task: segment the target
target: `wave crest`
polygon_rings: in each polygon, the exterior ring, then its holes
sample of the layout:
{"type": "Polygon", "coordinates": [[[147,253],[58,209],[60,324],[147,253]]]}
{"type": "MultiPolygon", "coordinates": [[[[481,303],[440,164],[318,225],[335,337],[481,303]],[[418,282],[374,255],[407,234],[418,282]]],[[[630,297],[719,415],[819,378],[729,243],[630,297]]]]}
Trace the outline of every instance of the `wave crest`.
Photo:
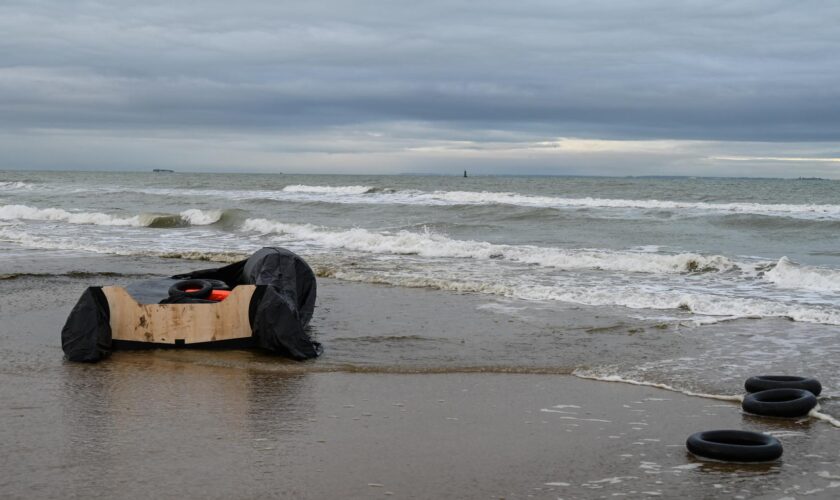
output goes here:
{"type": "Polygon", "coordinates": [[[506,192],[438,191],[416,195],[420,200],[424,198],[457,204],[496,204],[556,208],[598,208],[708,211],[730,213],[742,213],[772,215],[799,216],[823,218],[840,218],[840,205],[816,204],[767,204],[734,202],[730,203],[697,202],[648,199],[637,200],[629,199],[615,199],[586,197],[582,198],[570,198],[526,195],[506,192]]]}
{"type": "Polygon", "coordinates": [[[185,221],[190,225],[194,226],[209,225],[215,224],[221,220],[224,214],[224,212],[220,210],[210,210],[188,209],[180,213],[180,218],[185,221]]]}
{"type": "Polygon", "coordinates": [[[840,204],[776,204],[741,202],[712,202],[647,199],[623,199],[584,197],[578,198],[505,192],[479,191],[423,191],[410,189],[400,190],[360,185],[334,186],[289,185],[278,191],[191,189],[181,188],[166,189],[154,188],[141,189],[140,192],[156,195],[175,196],[215,197],[238,200],[254,200],[297,201],[350,204],[414,205],[427,206],[498,205],[554,209],[614,209],[668,211],[707,214],[741,215],[746,214],[816,220],[840,220],[840,204]]]}
{"type": "Polygon", "coordinates": [[[28,183],[20,181],[0,181],[0,190],[9,190],[32,189],[32,185],[28,183]]]}
{"type": "Polygon", "coordinates": [[[764,278],[782,288],[788,288],[805,289],[822,292],[840,292],[840,271],[832,269],[814,267],[797,264],[786,257],[782,257],[775,266],[764,274],[764,278]]]}
{"type": "Polygon", "coordinates": [[[430,231],[420,232],[401,231],[393,233],[379,233],[360,228],[334,231],[309,224],[290,224],[261,219],[247,219],[243,225],[244,230],[268,234],[272,233],[289,237],[295,240],[310,242],[325,247],[379,254],[412,255],[433,258],[468,258],[484,260],[502,260],[562,269],[591,269],[630,272],[657,273],[712,272],[729,270],[738,267],[732,260],[720,255],[707,256],[690,253],[671,255],[659,255],[638,252],[594,250],[574,250],[524,245],[503,245],[471,240],[456,240],[430,231]]]}
{"type": "Polygon", "coordinates": [[[21,205],[5,205],[0,207],[0,220],[27,220],[60,221],[76,224],[89,224],[109,226],[143,226],[139,216],[127,217],[122,217],[96,212],[91,213],[85,212],[70,212],[57,208],[47,208],[43,209],[21,205]]]}
{"type": "Polygon", "coordinates": [[[159,228],[183,227],[194,225],[206,225],[213,224],[222,219],[224,212],[220,210],[209,210],[189,209],[177,214],[146,213],[128,217],[123,217],[97,212],[71,212],[57,208],[40,208],[23,205],[2,205],[0,209],[0,220],[12,221],[25,220],[56,221],[66,222],[72,224],[85,224],[107,226],[125,226],[159,228]]]}
{"type": "Polygon", "coordinates": [[[322,186],[300,185],[288,185],[283,188],[282,191],[290,193],[302,193],[325,194],[338,194],[342,195],[363,194],[371,193],[379,191],[379,189],[368,186],[353,185],[349,186],[322,186]]]}

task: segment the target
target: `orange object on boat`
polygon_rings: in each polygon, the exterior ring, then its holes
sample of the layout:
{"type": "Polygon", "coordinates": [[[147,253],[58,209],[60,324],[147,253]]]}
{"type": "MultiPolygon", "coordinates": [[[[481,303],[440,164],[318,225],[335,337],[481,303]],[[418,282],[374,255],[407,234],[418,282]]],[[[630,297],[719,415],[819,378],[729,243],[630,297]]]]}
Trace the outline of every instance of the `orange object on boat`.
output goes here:
{"type": "MultiPolygon", "coordinates": [[[[222,301],[230,295],[231,291],[227,290],[212,290],[209,296],[208,296],[203,299],[207,300],[218,301],[222,301]]],[[[190,289],[184,290],[187,292],[196,292],[200,290],[196,288],[197,289],[190,289]]]]}

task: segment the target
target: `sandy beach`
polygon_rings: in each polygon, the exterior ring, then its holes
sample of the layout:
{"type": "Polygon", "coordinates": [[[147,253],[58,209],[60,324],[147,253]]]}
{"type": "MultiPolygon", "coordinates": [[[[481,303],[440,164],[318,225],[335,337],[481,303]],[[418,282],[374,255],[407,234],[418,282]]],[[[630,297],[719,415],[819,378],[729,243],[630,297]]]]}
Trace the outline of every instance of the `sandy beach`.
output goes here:
{"type": "MultiPolygon", "coordinates": [[[[262,498],[273,495],[300,498],[609,498],[620,497],[831,498],[840,484],[837,429],[811,418],[793,421],[745,416],[737,403],[696,397],[649,387],[585,380],[569,375],[566,362],[542,360],[532,369],[511,369],[488,353],[511,351],[494,346],[492,335],[472,346],[465,340],[477,329],[534,329],[534,325],[485,311],[481,297],[382,285],[346,284],[323,278],[314,331],[329,348],[323,359],[301,364],[247,351],[170,350],[118,352],[101,364],[88,365],[63,362],[58,332],[77,295],[92,281],[124,282],[132,278],[96,275],[50,278],[49,301],[43,276],[21,276],[0,281],[4,295],[16,298],[1,308],[0,412],[0,492],[4,498],[87,498],[94,490],[99,496],[133,498],[262,498]],[[701,461],[687,453],[683,442],[690,433],[715,427],[766,431],[782,439],[786,453],[778,463],[754,465],[725,464],[701,461]],[[466,345],[456,353],[468,360],[451,368],[423,360],[422,342],[411,334],[436,329],[442,341],[466,345]],[[351,365],[346,359],[362,347],[374,354],[351,365]],[[414,359],[381,360],[402,352],[417,353],[414,359]],[[391,347],[391,343],[417,343],[406,349],[391,347]],[[483,351],[490,362],[478,362],[483,351]]],[[[602,352],[627,355],[645,344],[626,332],[624,344],[601,335],[602,352]]]]}

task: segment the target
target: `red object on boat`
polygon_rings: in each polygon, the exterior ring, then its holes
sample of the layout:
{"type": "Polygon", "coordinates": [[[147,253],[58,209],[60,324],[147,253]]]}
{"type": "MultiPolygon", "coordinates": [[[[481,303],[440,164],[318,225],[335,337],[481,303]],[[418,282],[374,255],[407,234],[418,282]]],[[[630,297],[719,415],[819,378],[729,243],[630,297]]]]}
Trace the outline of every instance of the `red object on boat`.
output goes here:
{"type": "MultiPolygon", "coordinates": [[[[218,301],[222,301],[228,297],[232,293],[228,290],[212,290],[209,296],[208,296],[203,299],[207,300],[218,301]]],[[[199,289],[187,289],[186,292],[195,292],[199,291],[199,289]]]]}

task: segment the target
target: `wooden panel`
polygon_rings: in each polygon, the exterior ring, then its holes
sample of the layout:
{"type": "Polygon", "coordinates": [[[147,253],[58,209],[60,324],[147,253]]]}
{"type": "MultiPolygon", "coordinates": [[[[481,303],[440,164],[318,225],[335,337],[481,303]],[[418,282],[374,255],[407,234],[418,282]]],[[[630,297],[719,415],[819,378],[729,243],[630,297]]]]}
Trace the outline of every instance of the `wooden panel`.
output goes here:
{"type": "Polygon", "coordinates": [[[228,298],[216,304],[138,304],[123,287],[107,286],[102,289],[108,301],[110,312],[110,325],[112,329],[112,339],[117,340],[171,344],[181,340],[186,344],[217,341],[250,337],[252,333],[248,315],[250,301],[255,289],[255,285],[241,285],[234,288],[228,298]]]}

